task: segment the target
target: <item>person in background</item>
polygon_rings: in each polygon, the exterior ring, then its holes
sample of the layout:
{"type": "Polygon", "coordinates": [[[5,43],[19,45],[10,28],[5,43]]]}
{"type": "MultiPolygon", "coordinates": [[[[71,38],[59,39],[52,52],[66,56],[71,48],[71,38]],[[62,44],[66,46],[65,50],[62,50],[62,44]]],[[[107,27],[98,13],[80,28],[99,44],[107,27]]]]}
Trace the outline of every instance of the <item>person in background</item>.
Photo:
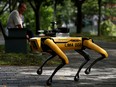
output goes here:
{"type": "MultiPolygon", "coordinates": [[[[13,10],[10,14],[7,22],[7,29],[17,28],[21,29],[24,28],[23,25],[24,21],[24,17],[23,14],[27,8],[25,3],[23,1],[21,4],[20,2],[17,10],[13,10]]],[[[26,36],[28,39],[34,36],[31,30],[27,29],[27,35],[26,36]]]]}

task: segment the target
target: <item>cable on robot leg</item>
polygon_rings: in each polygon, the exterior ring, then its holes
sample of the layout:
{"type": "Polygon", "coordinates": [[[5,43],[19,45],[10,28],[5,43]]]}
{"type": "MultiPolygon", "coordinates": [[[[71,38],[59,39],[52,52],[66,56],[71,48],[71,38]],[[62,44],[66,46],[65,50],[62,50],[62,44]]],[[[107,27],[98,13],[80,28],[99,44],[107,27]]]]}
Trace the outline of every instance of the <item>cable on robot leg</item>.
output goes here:
{"type": "Polygon", "coordinates": [[[79,68],[79,69],[76,74],[74,78],[75,81],[79,81],[79,74],[81,70],[84,66],[90,59],[90,57],[88,53],[86,51],[82,50],[74,50],[77,52],[82,55],[85,59],[85,60],[81,65],[79,68]]]}
{"type": "Polygon", "coordinates": [[[47,59],[40,67],[37,71],[37,74],[40,75],[42,74],[42,69],[43,67],[47,62],[48,61],[57,55],[55,53],[53,54],[49,57],[47,59]]]}
{"type": "Polygon", "coordinates": [[[46,83],[48,86],[52,84],[52,79],[53,77],[59,69],[60,69],[66,64],[64,60],[61,58],[62,62],[54,71],[47,81],[46,82],[46,83]]]}

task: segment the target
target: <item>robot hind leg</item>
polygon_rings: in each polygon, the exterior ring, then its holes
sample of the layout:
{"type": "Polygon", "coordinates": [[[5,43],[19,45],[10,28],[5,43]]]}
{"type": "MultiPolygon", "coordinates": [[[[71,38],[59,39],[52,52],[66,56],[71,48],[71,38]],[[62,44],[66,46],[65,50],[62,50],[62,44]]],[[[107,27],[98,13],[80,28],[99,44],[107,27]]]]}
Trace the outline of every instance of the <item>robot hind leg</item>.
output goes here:
{"type": "Polygon", "coordinates": [[[94,61],[93,62],[85,71],[86,74],[89,74],[93,65],[95,65],[97,62],[102,60],[103,59],[108,57],[108,53],[102,48],[96,44],[94,43],[93,43],[92,39],[86,39],[84,40],[83,41],[83,46],[92,50],[93,50],[102,55],[102,56],[98,58],[94,61]]]}
{"type": "Polygon", "coordinates": [[[98,58],[94,61],[93,61],[91,65],[85,70],[85,74],[89,74],[91,71],[92,66],[94,65],[99,61],[103,60],[105,57],[103,56],[98,58]]]}
{"type": "Polygon", "coordinates": [[[85,59],[85,60],[80,66],[74,78],[75,81],[79,81],[79,74],[81,70],[84,66],[90,59],[90,57],[88,53],[84,50],[74,50],[77,52],[82,55],[85,59]]]}

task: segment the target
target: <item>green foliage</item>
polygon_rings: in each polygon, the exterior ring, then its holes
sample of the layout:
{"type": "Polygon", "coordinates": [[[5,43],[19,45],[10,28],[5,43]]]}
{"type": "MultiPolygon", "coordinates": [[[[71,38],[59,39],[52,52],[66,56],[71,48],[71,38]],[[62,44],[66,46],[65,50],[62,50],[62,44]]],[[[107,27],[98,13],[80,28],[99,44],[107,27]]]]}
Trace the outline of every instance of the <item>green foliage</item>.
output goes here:
{"type": "MultiPolygon", "coordinates": [[[[75,22],[76,18],[77,8],[75,7],[73,2],[70,2],[73,0],[56,0],[58,4],[57,5],[56,9],[56,13],[55,16],[57,17],[53,19],[54,15],[53,9],[54,11],[53,5],[53,1],[49,0],[45,0],[45,1],[42,0],[43,2],[42,4],[40,10],[40,29],[44,29],[45,30],[49,28],[50,26],[50,22],[54,20],[55,19],[55,20],[58,24],[60,27],[63,21],[64,22],[68,24],[69,20],[71,20],[75,22]],[[43,4],[43,3],[47,3],[45,4],[43,4]],[[63,4],[60,4],[61,3],[63,4]]],[[[98,14],[98,0],[85,0],[85,1],[82,6],[82,11],[85,16],[86,14],[86,17],[90,17],[95,14],[98,14]]],[[[36,28],[35,23],[36,25],[35,20],[35,15],[33,10],[28,2],[28,0],[23,0],[26,1],[27,5],[27,10],[24,14],[25,18],[26,27],[30,28],[34,33],[36,28]]],[[[106,16],[116,16],[116,9],[114,8],[105,8],[105,4],[110,3],[116,3],[116,0],[102,0],[102,14],[106,16]]],[[[8,17],[9,13],[9,10],[5,11],[0,17],[0,21],[1,20],[5,28],[8,17]]],[[[5,4],[5,0],[4,0],[0,2],[3,4],[1,5],[0,6],[0,10],[2,10],[2,9],[5,4]]]]}
{"type": "Polygon", "coordinates": [[[35,20],[34,12],[28,3],[27,5],[27,9],[25,13],[24,14],[24,19],[26,26],[26,27],[30,29],[34,32],[36,28],[35,27],[35,23],[36,25],[35,20]]]}
{"type": "Polygon", "coordinates": [[[105,15],[108,16],[114,16],[115,18],[116,14],[116,11],[115,13],[116,9],[116,8],[106,8],[105,11],[105,15]]]}
{"type": "Polygon", "coordinates": [[[105,20],[107,21],[103,21],[101,24],[101,31],[102,35],[109,36],[116,36],[116,25],[111,22],[110,20],[105,20]]]}
{"type": "Polygon", "coordinates": [[[40,29],[45,30],[49,28],[50,26],[50,24],[53,20],[53,8],[50,6],[42,6],[40,12],[41,12],[40,23],[40,29]]]}
{"type": "Polygon", "coordinates": [[[102,2],[107,3],[116,3],[116,0],[102,0],[102,2]]]}
{"type": "Polygon", "coordinates": [[[84,14],[89,15],[93,15],[98,13],[98,0],[85,0],[84,4],[83,5],[82,9],[84,13],[84,14]]]}
{"type": "Polygon", "coordinates": [[[58,25],[58,27],[62,27],[61,26],[64,21],[67,25],[69,22],[69,20],[73,20],[75,12],[75,8],[73,2],[72,4],[71,0],[64,0],[63,5],[59,5],[61,4],[57,5],[56,16],[56,21],[58,25]]]}
{"type": "Polygon", "coordinates": [[[60,1],[63,3],[61,4],[58,3],[56,7],[56,11],[54,11],[54,9],[53,5],[49,6],[50,5],[45,5],[45,4],[41,6],[40,13],[40,23],[41,29],[45,29],[43,30],[51,28],[50,22],[55,21],[57,22],[58,27],[61,27],[62,23],[62,21],[68,23],[69,19],[71,19],[72,15],[73,12],[74,14],[74,7],[70,0],[66,0],[68,1],[60,1]]]}
{"type": "Polygon", "coordinates": [[[112,5],[115,4],[116,4],[116,0],[102,0],[102,6],[105,6],[102,8],[102,12],[105,16],[110,17],[108,16],[112,17],[110,16],[115,17],[116,15],[116,7],[112,5]]]}
{"type": "Polygon", "coordinates": [[[2,23],[4,27],[6,27],[7,21],[9,14],[10,13],[5,13],[0,16],[0,20],[2,23]]]}

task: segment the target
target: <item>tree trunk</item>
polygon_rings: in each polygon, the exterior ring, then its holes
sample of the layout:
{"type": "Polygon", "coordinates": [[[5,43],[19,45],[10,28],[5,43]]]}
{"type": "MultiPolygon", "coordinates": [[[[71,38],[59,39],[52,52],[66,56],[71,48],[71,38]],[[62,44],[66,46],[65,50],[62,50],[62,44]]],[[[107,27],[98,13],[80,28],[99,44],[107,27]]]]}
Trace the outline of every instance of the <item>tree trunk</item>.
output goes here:
{"type": "Polygon", "coordinates": [[[35,14],[36,26],[36,32],[34,33],[38,34],[38,30],[40,30],[40,18],[39,9],[37,10],[36,8],[35,14]]]}
{"type": "Polygon", "coordinates": [[[98,18],[99,16],[98,21],[98,36],[101,36],[100,24],[101,22],[101,0],[98,0],[99,13],[97,14],[99,14],[98,18]]]}
{"type": "Polygon", "coordinates": [[[77,7],[78,8],[77,11],[78,9],[77,13],[78,11],[77,16],[77,22],[76,27],[77,25],[77,31],[75,32],[80,33],[82,32],[82,4],[78,4],[77,7]]]}
{"type": "Polygon", "coordinates": [[[38,34],[38,30],[40,30],[40,7],[43,1],[41,0],[34,0],[34,5],[31,0],[28,0],[29,3],[33,9],[35,14],[36,27],[36,32],[34,33],[38,34]]]}

